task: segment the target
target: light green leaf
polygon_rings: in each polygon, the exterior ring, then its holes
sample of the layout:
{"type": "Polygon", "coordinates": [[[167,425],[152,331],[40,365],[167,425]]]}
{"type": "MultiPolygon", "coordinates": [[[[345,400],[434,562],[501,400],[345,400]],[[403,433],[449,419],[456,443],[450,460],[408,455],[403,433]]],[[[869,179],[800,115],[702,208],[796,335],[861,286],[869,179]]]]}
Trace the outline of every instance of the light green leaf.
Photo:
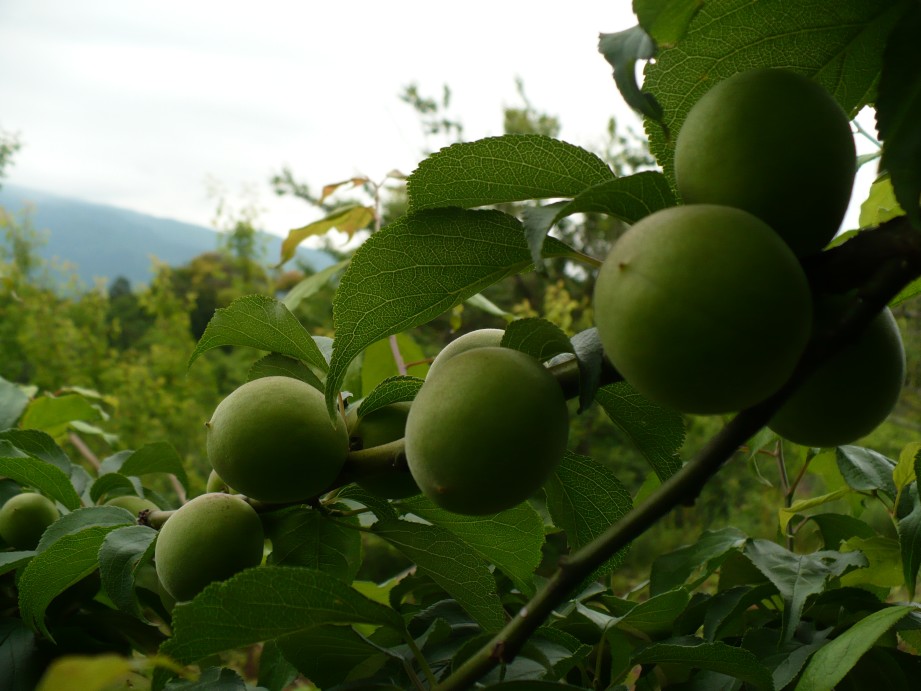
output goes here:
{"type": "MultiPolygon", "coordinates": [[[[632,501],[628,491],[609,469],[590,458],[567,451],[559,465],[544,486],[548,509],[555,524],[566,532],[571,548],[575,550],[589,543],[632,509],[632,501]]],[[[617,552],[593,573],[592,578],[597,578],[612,572],[626,557],[626,548],[617,552]]]]}
{"type": "Polygon", "coordinates": [[[403,620],[396,611],[368,599],[335,577],[316,570],[302,567],[260,566],[243,571],[227,580],[210,584],[190,602],[176,607],[173,612],[173,636],[161,646],[161,652],[184,664],[199,660],[209,655],[300,632],[325,624],[364,623],[385,626],[402,633],[404,629],[403,620]]]}
{"type": "Polygon", "coordinates": [[[900,452],[899,459],[893,472],[893,481],[897,491],[902,490],[911,483],[916,481],[915,465],[917,460],[921,458],[921,442],[911,442],[904,447],[900,452]]]}
{"type": "Polygon", "coordinates": [[[784,67],[814,79],[827,88],[850,116],[872,100],[882,64],[882,54],[887,35],[904,13],[904,4],[871,2],[867,0],[839,0],[832,11],[826,0],[708,0],[693,18],[684,37],[674,47],[659,51],[656,61],[646,65],[644,87],[657,98],[664,111],[665,132],[651,122],[647,127],[652,152],[669,177],[673,177],[672,164],[675,139],[689,110],[705,92],[718,82],[735,73],[758,67],[784,67]]]}
{"type": "Polygon", "coordinates": [[[653,403],[642,396],[626,382],[619,382],[598,389],[596,399],[611,420],[633,444],[663,481],[676,472],[682,465],[678,453],[685,440],[685,426],[683,418],[675,411],[653,403]]]}
{"type": "Polygon", "coordinates": [[[51,498],[58,501],[71,511],[80,506],[81,500],[71,484],[70,479],[61,469],[40,459],[28,457],[0,457],[0,475],[8,477],[23,485],[32,487],[51,498]]]}
{"type": "Polygon", "coordinates": [[[852,446],[839,446],[835,453],[837,466],[841,475],[849,486],[855,490],[867,492],[881,490],[887,493],[890,497],[895,498],[896,490],[893,480],[894,462],[876,451],[862,447],[852,446]]]}
{"type": "Polygon", "coordinates": [[[19,581],[19,605],[22,618],[33,630],[39,630],[47,637],[53,640],[45,625],[44,614],[47,607],[56,596],[94,571],[98,566],[98,552],[107,534],[117,528],[114,526],[95,526],[74,534],[63,536],[52,545],[35,556],[26,566],[19,581]]]}
{"type": "Polygon", "coordinates": [[[278,565],[307,567],[321,571],[349,584],[356,576],[361,563],[361,538],[358,530],[359,522],[357,515],[333,520],[315,510],[301,507],[294,507],[261,515],[267,536],[272,543],[271,563],[278,565]]]}
{"type": "Polygon", "coordinates": [[[851,494],[853,490],[847,489],[842,489],[831,493],[799,500],[793,503],[791,506],[782,508],[778,510],[780,529],[783,534],[786,534],[789,523],[795,515],[830,502],[836,501],[851,494]]]}
{"type": "Polygon", "coordinates": [[[843,552],[858,552],[864,555],[868,562],[868,566],[843,575],[840,580],[842,587],[859,586],[864,584],[884,588],[890,588],[897,587],[903,584],[903,575],[898,540],[877,535],[869,538],[854,537],[844,542],[839,549],[843,552]]]}
{"type": "Polygon", "coordinates": [[[35,691],[59,691],[63,689],[79,689],[83,691],[105,691],[121,685],[129,673],[135,669],[134,663],[128,658],[113,653],[93,656],[64,656],[56,659],[48,668],[35,691]]]}
{"type": "Polygon", "coordinates": [[[513,314],[502,309],[480,293],[466,299],[465,304],[476,308],[488,314],[499,317],[508,322],[514,321],[517,317],[513,314]]]}
{"type": "Polygon", "coordinates": [[[383,519],[374,525],[374,532],[394,546],[456,600],[487,632],[499,630],[505,624],[505,615],[496,588],[495,581],[486,564],[474,551],[451,532],[441,527],[395,519],[383,519]]]}
{"type": "Polygon", "coordinates": [[[771,673],[750,651],[720,642],[705,642],[700,639],[688,637],[651,644],[639,650],[632,658],[633,664],[652,664],[682,665],[692,668],[710,670],[731,676],[753,685],[757,689],[773,690],[773,683],[771,673]]]}
{"type": "Polygon", "coordinates": [[[796,691],[832,691],[864,653],[868,651],[880,637],[914,609],[910,606],[891,606],[879,610],[866,617],[816,652],[797,683],[796,691]]]}
{"type": "Polygon", "coordinates": [[[277,353],[270,353],[262,358],[252,365],[247,374],[247,381],[251,381],[268,376],[285,376],[301,380],[319,390],[323,391],[323,383],[311,369],[300,361],[277,353]]]}
{"type": "Polygon", "coordinates": [[[687,30],[690,21],[704,3],[700,0],[634,0],[633,7],[641,26],[648,32],[661,48],[671,47],[681,39],[687,30]]]}
{"type": "Polygon", "coordinates": [[[904,211],[899,205],[896,199],[891,180],[888,174],[883,174],[872,183],[867,199],[860,206],[859,224],[861,228],[876,226],[894,218],[905,215],[904,211]]]}
{"type": "Polygon", "coordinates": [[[146,526],[135,525],[117,528],[106,535],[98,554],[101,584],[104,589],[118,609],[142,619],[141,610],[134,591],[135,574],[139,564],[151,550],[158,531],[146,526]]]}
{"type": "Polygon", "coordinates": [[[386,379],[379,383],[363,400],[360,404],[357,413],[359,419],[379,409],[394,403],[412,401],[420,389],[424,380],[416,377],[408,376],[394,376],[386,379]]]}
{"type": "Polygon", "coordinates": [[[532,199],[574,196],[595,184],[614,178],[614,173],[599,157],[579,147],[541,135],[506,135],[451,145],[422,161],[417,169],[408,177],[407,186],[411,210],[453,206],[467,208],[532,199]]]}
{"type": "Polygon", "coordinates": [[[99,410],[82,396],[75,394],[70,394],[58,397],[44,396],[37,398],[30,402],[25,411],[20,422],[21,428],[44,431],[55,438],[64,432],[68,424],[75,420],[101,420],[101,414],[99,410]]]}
{"type": "Polygon", "coordinates": [[[613,68],[614,81],[624,101],[638,113],[657,121],[662,119],[662,107],[651,93],[641,91],[636,78],[636,62],[652,59],[656,53],[656,43],[640,25],[615,33],[604,33],[600,35],[598,49],[613,68]]]}
{"type": "Polygon", "coordinates": [[[324,218],[299,228],[290,230],[287,236],[282,242],[280,260],[276,268],[293,258],[299,244],[309,237],[324,234],[334,228],[346,233],[351,237],[355,232],[368,227],[374,219],[374,208],[355,205],[339,209],[331,213],[324,218]]]}
{"type": "Polygon", "coordinates": [[[189,366],[201,355],[211,349],[223,346],[247,346],[289,356],[326,371],[327,363],[316,343],[296,318],[284,304],[273,298],[262,295],[248,295],[234,300],[230,306],[216,310],[189,359],[189,366]]]}
{"type": "Polygon", "coordinates": [[[528,597],[534,595],[533,573],[541,561],[541,551],[544,541],[543,521],[531,505],[525,502],[505,511],[489,516],[468,516],[445,511],[437,507],[427,497],[419,496],[399,501],[399,508],[422,518],[453,533],[482,558],[496,566],[507,575],[521,592],[528,597]]]}
{"type": "MultiPolygon", "coordinates": [[[[388,336],[427,322],[497,281],[528,269],[531,261],[520,223],[512,217],[497,211],[467,211],[459,209],[443,209],[407,214],[371,236],[356,252],[337,290],[334,305],[335,343],[326,386],[327,405],[331,416],[349,363],[368,346],[388,336]]],[[[567,256],[572,251],[559,241],[548,239],[545,256],[567,256]]]]}
{"type": "Polygon", "coordinates": [[[325,268],[305,278],[287,292],[282,302],[287,308],[293,312],[303,300],[308,299],[318,292],[333,279],[336,275],[347,267],[352,259],[349,258],[325,268]]]}
{"type": "MultiPolygon", "coordinates": [[[[380,383],[390,378],[402,375],[396,361],[391,338],[386,338],[372,344],[366,348],[362,362],[361,375],[362,392],[370,392],[380,383]]],[[[429,365],[425,363],[426,357],[421,348],[409,333],[397,333],[395,337],[400,359],[404,365],[414,364],[407,370],[407,374],[420,378],[424,378],[428,371],[429,365]]]]}
{"type": "Polygon", "coordinates": [[[25,393],[19,386],[0,377],[0,431],[13,427],[22,414],[29,401],[29,397],[25,393]]]}
{"type": "Polygon", "coordinates": [[[557,355],[564,353],[573,353],[574,349],[570,340],[562,330],[550,321],[540,318],[523,318],[510,323],[506,328],[500,343],[502,347],[512,348],[530,355],[541,362],[545,362],[557,355]]]}

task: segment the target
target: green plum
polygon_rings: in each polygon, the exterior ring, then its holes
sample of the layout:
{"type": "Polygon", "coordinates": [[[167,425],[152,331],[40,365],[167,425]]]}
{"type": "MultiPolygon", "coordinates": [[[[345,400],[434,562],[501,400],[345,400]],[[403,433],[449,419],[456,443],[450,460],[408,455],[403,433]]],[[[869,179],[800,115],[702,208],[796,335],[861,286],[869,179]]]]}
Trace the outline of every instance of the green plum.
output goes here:
{"type": "Polygon", "coordinates": [[[37,546],[45,529],[57,520],[60,515],[58,510],[52,501],[43,495],[31,492],[25,492],[9,498],[0,509],[0,535],[6,543],[18,550],[32,550],[37,546]]]}

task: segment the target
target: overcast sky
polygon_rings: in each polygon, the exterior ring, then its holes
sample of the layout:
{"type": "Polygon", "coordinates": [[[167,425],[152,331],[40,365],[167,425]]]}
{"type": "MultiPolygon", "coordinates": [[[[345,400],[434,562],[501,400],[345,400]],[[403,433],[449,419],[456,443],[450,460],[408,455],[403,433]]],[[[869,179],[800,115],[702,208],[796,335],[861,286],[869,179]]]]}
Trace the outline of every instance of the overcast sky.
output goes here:
{"type": "Polygon", "coordinates": [[[216,208],[205,181],[219,180],[233,200],[248,186],[267,210],[262,219],[267,230],[281,234],[312,219],[304,203],[276,199],[267,180],[285,164],[314,188],[362,173],[376,179],[393,169],[411,173],[427,144],[413,110],[397,98],[405,85],[415,81],[423,93],[440,95],[443,83],[453,90],[452,112],[464,122],[467,139],[502,133],[502,105],[517,105],[515,78],[521,77],[533,105],[561,118],[564,139],[583,146],[602,141],[607,118],[613,114],[638,123],[622,103],[596,45],[598,32],[618,31],[635,23],[628,0],[582,0],[564,5],[514,0],[469,0],[461,5],[416,0],[388,3],[355,0],[347,2],[188,0],[1,0],[0,11],[0,129],[19,133],[24,144],[6,181],[43,190],[208,225],[216,208]]]}
{"type": "Polygon", "coordinates": [[[215,179],[238,205],[248,189],[264,210],[260,225],[278,235],[317,218],[302,201],[275,198],[267,180],[285,164],[314,189],[361,173],[377,180],[393,169],[411,173],[427,145],[414,112],[397,98],[404,86],[415,81],[424,94],[438,95],[445,83],[453,90],[452,113],[463,121],[468,140],[502,133],[502,106],[519,105],[514,80],[522,77],[530,102],[563,122],[562,138],[584,147],[601,142],[609,115],[640,129],[637,118],[625,107],[611,80],[609,67],[597,51],[597,33],[619,31],[635,24],[629,0],[582,0],[564,4],[514,0],[469,0],[461,5],[414,0],[390,3],[355,0],[340,3],[299,0],[129,0],[0,0],[0,130],[19,132],[23,143],[7,182],[204,225],[211,223],[216,205],[206,181],[215,179]]]}

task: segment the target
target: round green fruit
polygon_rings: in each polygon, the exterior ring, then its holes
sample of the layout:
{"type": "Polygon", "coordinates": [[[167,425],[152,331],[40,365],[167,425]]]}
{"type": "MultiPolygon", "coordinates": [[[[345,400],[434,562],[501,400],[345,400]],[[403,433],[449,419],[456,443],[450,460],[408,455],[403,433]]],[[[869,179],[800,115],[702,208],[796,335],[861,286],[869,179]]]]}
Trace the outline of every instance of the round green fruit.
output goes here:
{"type": "Polygon", "coordinates": [[[462,352],[481,347],[499,347],[504,334],[504,329],[487,328],[472,331],[460,336],[444,347],[434,359],[428,371],[427,378],[432,376],[433,371],[437,371],[443,363],[462,352]]]}
{"type": "Polygon", "coordinates": [[[229,487],[225,481],[220,477],[216,471],[212,469],[208,477],[206,484],[206,492],[211,493],[217,492],[230,493],[236,493],[236,491],[229,487]]]}
{"type": "Polygon", "coordinates": [[[144,510],[157,511],[161,509],[150,500],[131,495],[122,495],[114,498],[105,502],[105,505],[112,506],[117,506],[125,509],[136,515],[144,510]]]}
{"type": "Polygon", "coordinates": [[[568,410],[562,390],[552,375],[534,358],[515,350],[498,347],[480,347],[461,353],[444,362],[434,376],[430,374],[414,400],[406,424],[406,454],[411,473],[424,494],[443,509],[461,514],[482,515],[495,513],[518,505],[540,488],[562,458],[566,448],[569,427],[568,410]]]}
{"type": "Polygon", "coordinates": [[[747,408],[772,394],[789,378],[810,336],[812,313],[809,285],[795,255],[764,222],[742,210],[714,205],[686,205],[658,211],[635,224],[616,242],[599,273],[593,299],[595,323],[604,349],[613,365],[639,393],[666,407],[690,414],[722,414],[747,408]]]}
{"type": "Polygon", "coordinates": [[[26,492],[14,496],[7,500],[0,510],[0,535],[6,543],[18,550],[32,550],[37,546],[45,529],[57,520],[60,515],[55,505],[51,500],[40,494],[30,492],[26,492]]]}
{"type": "Polygon", "coordinates": [[[288,377],[272,376],[250,381],[234,391],[218,405],[208,425],[207,451],[212,467],[229,486],[246,496],[266,502],[296,502],[316,496],[328,488],[343,466],[348,450],[348,436],[342,416],[330,420],[322,393],[305,382],[288,377]]]}
{"type": "Polygon", "coordinates": [[[841,224],[850,199],[856,168],[855,147],[848,118],[832,96],[816,82],[788,70],[767,68],[739,73],[716,84],[690,109],[676,140],[674,162],[677,187],[686,204],[709,203],[737,207],[758,216],[779,233],[799,257],[817,252],[831,240],[841,224]]]}
{"type": "MultiPolygon", "coordinates": [[[[905,379],[905,353],[898,327],[890,311],[886,308],[874,318],[856,341],[847,345],[818,368],[793,394],[770,421],[769,427],[787,440],[804,446],[832,447],[850,443],[870,433],[890,414],[897,402],[905,379]]],[[[821,300],[816,309],[816,328],[822,329],[826,323],[830,326],[846,311],[847,301],[842,299],[821,300]]]]}
{"type": "MultiPolygon", "coordinates": [[[[346,421],[349,432],[349,437],[355,448],[365,449],[386,444],[404,438],[407,418],[411,407],[410,402],[399,402],[379,408],[359,419],[357,413],[359,405],[353,405],[347,414],[346,421]]],[[[420,493],[420,489],[409,472],[392,471],[373,476],[364,477],[357,483],[371,494],[382,498],[397,499],[413,496],[420,493]]]]}
{"type": "Polygon", "coordinates": [[[184,505],[168,518],[159,532],[155,546],[154,559],[158,578],[168,593],[178,601],[189,601],[211,582],[224,580],[244,569],[259,565],[263,557],[264,535],[260,518],[253,508],[239,497],[220,493],[212,493],[199,496],[184,505]]]}

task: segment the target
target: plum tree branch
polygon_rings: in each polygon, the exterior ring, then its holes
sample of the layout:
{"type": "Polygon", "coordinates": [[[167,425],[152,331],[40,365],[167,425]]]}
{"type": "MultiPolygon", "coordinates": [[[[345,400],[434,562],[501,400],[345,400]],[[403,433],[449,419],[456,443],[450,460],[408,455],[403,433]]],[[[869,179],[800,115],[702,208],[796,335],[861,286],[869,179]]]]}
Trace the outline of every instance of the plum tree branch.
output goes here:
{"type": "Polygon", "coordinates": [[[860,234],[850,241],[817,256],[805,264],[815,291],[843,292],[858,288],[858,297],[836,328],[815,332],[796,370],[784,387],[768,399],[740,413],[717,433],[696,456],[666,481],[642,504],[634,509],[592,542],[560,561],[558,569],[544,587],[508,624],[437,687],[438,691],[458,691],[469,688],[481,677],[499,664],[512,660],[530,636],[591,572],[677,506],[694,501],[706,484],[745,442],[767,423],[782,404],[815,369],[847,343],[855,339],[878,312],[907,285],[921,274],[921,233],[911,228],[905,219],[896,219],[878,228],[860,234]]]}

